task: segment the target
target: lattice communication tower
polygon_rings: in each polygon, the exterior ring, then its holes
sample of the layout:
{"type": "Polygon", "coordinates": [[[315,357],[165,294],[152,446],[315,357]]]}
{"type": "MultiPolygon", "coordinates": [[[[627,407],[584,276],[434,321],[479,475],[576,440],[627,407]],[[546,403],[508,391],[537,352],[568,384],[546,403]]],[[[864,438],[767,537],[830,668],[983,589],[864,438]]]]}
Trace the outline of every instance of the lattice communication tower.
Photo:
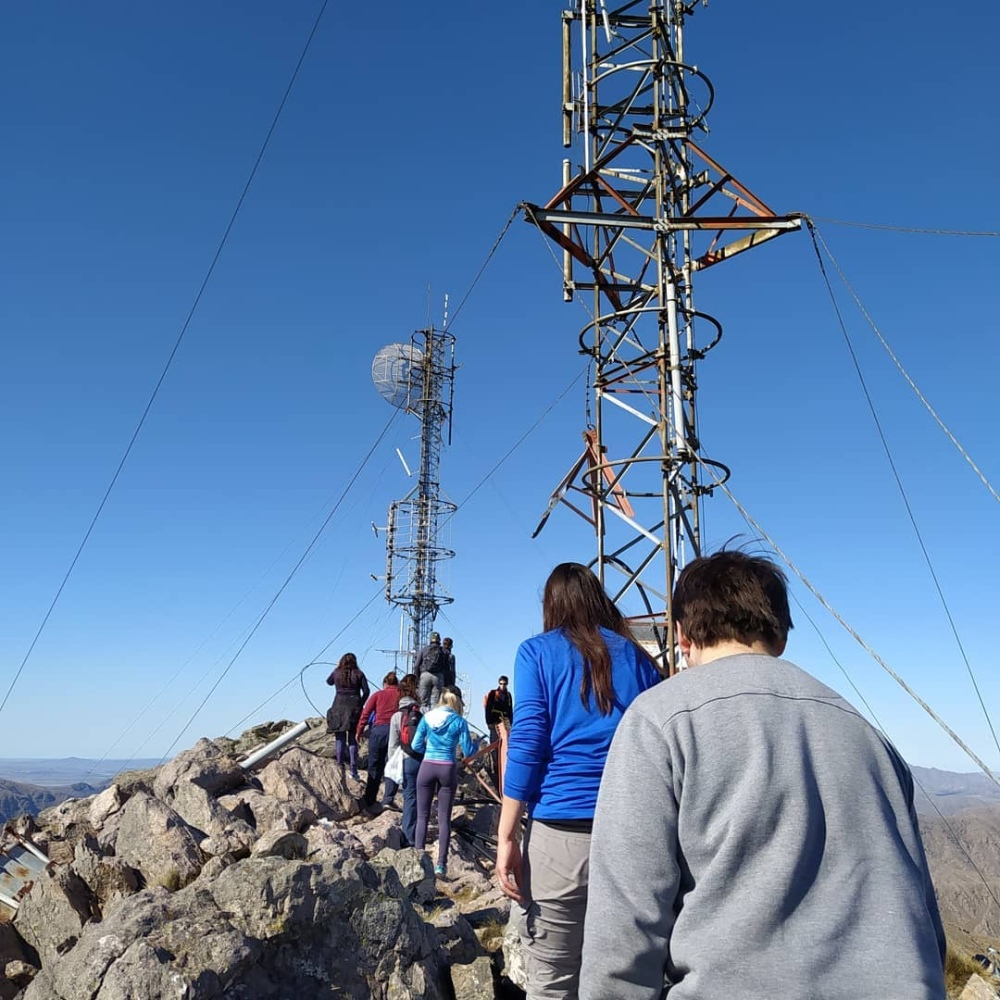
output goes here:
{"type": "Polygon", "coordinates": [[[417,650],[427,643],[440,607],[454,601],[440,586],[437,577],[437,563],[453,557],[455,552],[441,544],[438,537],[445,521],[455,512],[457,506],[442,494],[439,476],[441,454],[446,426],[450,443],[455,365],[453,335],[433,328],[415,332],[409,344],[395,343],[382,348],[373,359],[372,377],[379,394],[391,404],[420,420],[420,459],[417,484],[403,499],[390,503],[387,528],[386,599],[402,608],[407,620],[404,656],[409,665],[417,650]]]}
{"type": "Polygon", "coordinates": [[[526,217],[562,248],[564,300],[583,294],[594,319],[579,333],[580,350],[592,359],[591,422],[584,432],[584,451],[555,490],[535,535],[558,503],[564,503],[589,522],[596,533],[597,553],[592,565],[612,595],[654,641],[667,673],[675,671],[677,655],[670,603],[675,575],[689,559],[700,554],[701,498],[730,474],[724,465],[701,455],[696,426],[696,365],[722,337],[719,321],[694,309],[693,275],[801,225],[798,217],[778,215],[695,143],[715,96],[707,76],[685,60],[683,25],[698,4],[660,0],[605,5],[604,0],[575,0],[562,13],[562,138],[565,147],[577,146],[582,163],[563,160],[563,187],[543,206],[524,203],[526,217]]]}

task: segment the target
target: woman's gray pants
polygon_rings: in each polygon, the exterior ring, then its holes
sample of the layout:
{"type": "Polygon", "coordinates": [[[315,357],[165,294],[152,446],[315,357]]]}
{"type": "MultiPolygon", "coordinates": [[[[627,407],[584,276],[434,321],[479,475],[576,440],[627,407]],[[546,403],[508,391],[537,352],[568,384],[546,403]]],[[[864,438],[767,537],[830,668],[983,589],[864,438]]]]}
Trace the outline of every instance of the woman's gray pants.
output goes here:
{"type": "Polygon", "coordinates": [[[526,1000],[577,1000],[589,875],[590,832],[556,829],[538,821],[529,821],[522,845],[523,890],[527,898],[526,905],[513,905],[514,919],[520,936],[527,978],[526,1000]]]}

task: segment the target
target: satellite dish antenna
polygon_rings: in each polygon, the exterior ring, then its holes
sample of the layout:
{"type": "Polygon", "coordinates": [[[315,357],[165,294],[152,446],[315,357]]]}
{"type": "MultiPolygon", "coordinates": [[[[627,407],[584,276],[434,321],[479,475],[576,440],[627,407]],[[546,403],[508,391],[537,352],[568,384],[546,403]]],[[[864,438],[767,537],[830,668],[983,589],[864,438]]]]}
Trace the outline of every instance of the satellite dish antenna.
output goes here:
{"type": "Polygon", "coordinates": [[[379,395],[393,406],[417,415],[422,394],[424,354],[420,349],[411,344],[394,343],[381,348],[374,357],[372,368],[372,378],[379,395]]]}

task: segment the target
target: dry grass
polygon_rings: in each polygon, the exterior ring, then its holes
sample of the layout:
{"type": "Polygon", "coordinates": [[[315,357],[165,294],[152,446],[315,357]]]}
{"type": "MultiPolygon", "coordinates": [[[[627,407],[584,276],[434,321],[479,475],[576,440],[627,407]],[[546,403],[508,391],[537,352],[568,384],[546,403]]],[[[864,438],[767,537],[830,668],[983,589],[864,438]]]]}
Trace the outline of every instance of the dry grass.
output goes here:
{"type": "Polygon", "coordinates": [[[982,967],[965,954],[955,950],[949,945],[947,952],[945,966],[945,981],[948,998],[958,998],[972,974],[982,974],[984,971],[982,967]]]}
{"type": "Polygon", "coordinates": [[[175,892],[181,888],[181,879],[179,871],[175,868],[171,867],[160,875],[153,883],[166,889],[170,892],[175,892]]]}
{"type": "Polygon", "coordinates": [[[491,954],[501,948],[506,930],[506,922],[497,920],[491,920],[473,930],[484,950],[491,954]]]}

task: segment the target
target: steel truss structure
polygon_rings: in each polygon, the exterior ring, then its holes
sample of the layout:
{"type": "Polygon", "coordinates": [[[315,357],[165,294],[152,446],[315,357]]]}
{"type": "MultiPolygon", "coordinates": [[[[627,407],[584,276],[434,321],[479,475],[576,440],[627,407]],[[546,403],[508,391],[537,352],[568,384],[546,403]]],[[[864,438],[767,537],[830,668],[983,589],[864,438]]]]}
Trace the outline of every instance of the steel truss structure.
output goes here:
{"type": "Polygon", "coordinates": [[[700,552],[701,499],[729,470],[700,454],[696,420],[696,365],[721,338],[721,324],[694,308],[693,275],[800,226],[798,217],[778,215],[695,143],[715,96],[707,76],[685,60],[683,26],[697,4],[678,0],[645,0],[605,7],[605,0],[576,0],[562,13],[563,145],[578,143],[583,163],[574,168],[564,159],[562,188],[543,206],[524,203],[526,217],[562,249],[565,300],[587,294],[593,318],[579,334],[580,351],[592,358],[592,423],[584,432],[585,450],[555,490],[536,535],[558,503],[566,504],[593,526],[598,546],[593,566],[615,600],[649,628],[668,674],[678,667],[671,599],[676,572],[700,552]],[[712,476],[703,476],[702,466],[712,466],[712,476]]]}
{"type": "Polygon", "coordinates": [[[440,542],[440,530],[457,508],[441,491],[439,469],[446,426],[450,437],[453,403],[455,337],[433,327],[413,333],[410,345],[392,345],[377,354],[372,375],[386,400],[416,416],[420,422],[420,458],[417,484],[403,499],[390,503],[387,526],[385,592],[388,601],[402,607],[408,623],[398,652],[409,666],[417,651],[427,643],[440,607],[454,602],[440,585],[437,576],[438,562],[454,557],[454,552],[440,542]]]}

